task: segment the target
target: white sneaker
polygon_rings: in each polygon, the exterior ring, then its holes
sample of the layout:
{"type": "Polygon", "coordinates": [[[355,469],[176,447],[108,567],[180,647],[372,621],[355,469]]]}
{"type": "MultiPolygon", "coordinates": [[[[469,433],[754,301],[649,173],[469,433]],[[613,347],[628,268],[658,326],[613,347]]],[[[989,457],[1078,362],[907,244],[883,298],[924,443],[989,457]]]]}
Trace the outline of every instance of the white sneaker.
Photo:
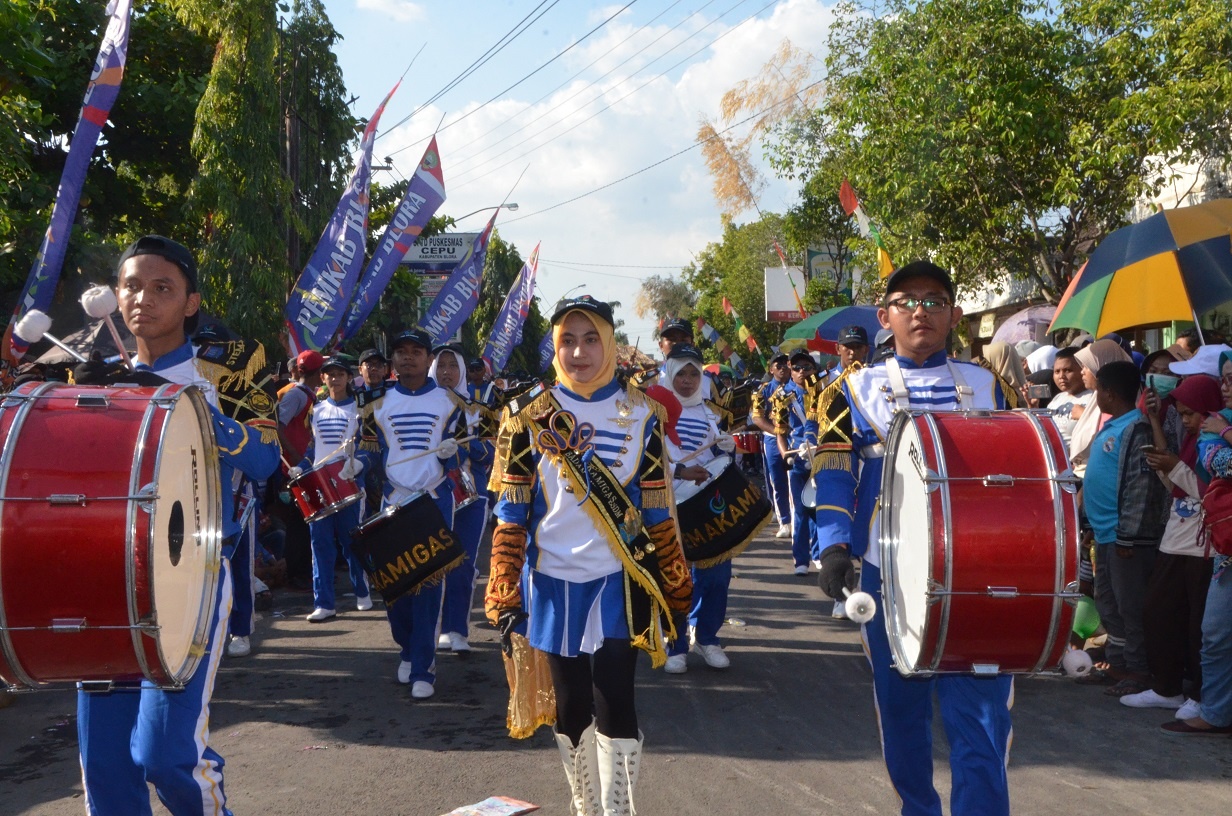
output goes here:
{"type": "Polygon", "coordinates": [[[798,565],[794,567],[794,574],[798,576],[804,576],[808,575],[809,569],[807,565],[798,565]]]}
{"type": "Polygon", "coordinates": [[[1175,718],[1179,720],[1185,720],[1198,718],[1201,716],[1200,703],[1192,699],[1188,699],[1176,710],[1175,718]]]}
{"type": "Polygon", "coordinates": [[[450,649],[455,652],[469,652],[471,648],[466,637],[459,633],[453,632],[447,634],[448,645],[450,649]]]}
{"type": "Polygon", "coordinates": [[[789,539],[792,535],[791,527],[787,524],[780,524],[775,536],[776,539],[789,539]]]}
{"type": "Polygon", "coordinates": [[[682,674],[687,672],[687,662],[685,654],[668,655],[664,668],[665,672],[671,674],[682,674]]]}
{"type": "Polygon", "coordinates": [[[449,649],[451,645],[450,633],[441,633],[438,637],[437,646],[438,650],[445,649],[449,649]]]}
{"type": "Polygon", "coordinates": [[[700,654],[708,666],[715,669],[723,669],[730,666],[730,661],[719,644],[694,644],[693,650],[700,654]]]}
{"type": "Polygon", "coordinates": [[[426,681],[417,681],[412,685],[411,696],[416,699],[426,699],[434,696],[434,688],[433,684],[426,681]]]}
{"type": "Polygon", "coordinates": [[[811,567],[815,570],[819,572],[821,571],[822,566],[820,561],[816,559],[812,559],[810,562],[811,567]]]}
{"type": "Polygon", "coordinates": [[[1155,708],[1178,709],[1185,703],[1184,695],[1178,695],[1171,697],[1163,697],[1150,688],[1142,692],[1121,696],[1120,700],[1123,705],[1136,708],[1155,708]]]}
{"type": "Polygon", "coordinates": [[[370,611],[373,607],[372,595],[369,595],[361,598],[357,598],[356,607],[358,611],[370,611]]]}
{"type": "Polygon", "coordinates": [[[406,684],[410,682],[410,678],[412,671],[412,664],[408,661],[401,661],[397,671],[397,679],[400,684],[406,684]]]}
{"type": "Polygon", "coordinates": [[[306,620],[310,622],[321,622],[327,620],[336,616],[336,611],[333,609],[315,608],[312,613],[306,616],[306,620]]]}
{"type": "Polygon", "coordinates": [[[849,617],[845,608],[845,602],[836,600],[832,608],[831,617],[834,619],[846,619],[849,617]]]}
{"type": "Polygon", "coordinates": [[[250,638],[246,636],[232,636],[230,639],[226,648],[226,654],[230,657],[241,657],[248,656],[251,652],[251,647],[250,638]]]}

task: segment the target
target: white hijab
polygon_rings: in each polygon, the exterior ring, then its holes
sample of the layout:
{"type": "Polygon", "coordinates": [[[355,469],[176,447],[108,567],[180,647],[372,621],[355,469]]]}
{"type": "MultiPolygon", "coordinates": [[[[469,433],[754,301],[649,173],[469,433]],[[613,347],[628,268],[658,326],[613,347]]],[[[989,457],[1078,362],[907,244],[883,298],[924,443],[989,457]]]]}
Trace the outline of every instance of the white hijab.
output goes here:
{"type": "Polygon", "coordinates": [[[1029,354],[1025,360],[1029,373],[1036,373],[1040,371],[1052,369],[1059,350],[1055,346],[1049,345],[1045,345],[1038,348],[1029,354]]]}
{"type": "Polygon", "coordinates": [[[438,362],[442,355],[448,354],[453,355],[457,362],[459,373],[459,382],[451,389],[465,400],[469,401],[470,397],[465,388],[466,376],[466,368],[462,355],[455,351],[450,349],[446,349],[439,352],[435,357],[429,369],[428,376],[432,378],[438,385],[440,384],[437,378],[438,366],[438,362]]]}
{"type": "Polygon", "coordinates": [[[706,375],[700,364],[691,359],[683,358],[673,358],[666,361],[664,367],[662,384],[677,397],[683,407],[689,407],[701,404],[708,389],[706,375]],[[699,373],[701,380],[698,388],[694,394],[688,397],[679,394],[674,387],[674,377],[686,366],[693,366],[699,373]]]}

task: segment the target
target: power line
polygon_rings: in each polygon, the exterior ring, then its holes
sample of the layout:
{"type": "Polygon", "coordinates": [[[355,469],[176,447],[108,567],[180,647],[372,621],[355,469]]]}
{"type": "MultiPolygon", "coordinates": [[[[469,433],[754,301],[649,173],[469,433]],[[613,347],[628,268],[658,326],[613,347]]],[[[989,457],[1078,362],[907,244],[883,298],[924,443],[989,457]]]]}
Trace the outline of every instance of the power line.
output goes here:
{"type": "Polygon", "coordinates": [[[541,265],[546,264],[550,266],[574,272],[599,276],[641,281],[643,278],[640,276],[622,275],[614,273],[601,272],[591,269],[587,269],[579,267],[572,267],[566,264],[562,264],[558,262],[550,263],[540,259],[541,265]]]}
{"type": "Polygon", "coordinates": [[[552,259],[548,259],[540,258],[541,263],[550,263],[569,264],[578,266],[595,267],[626,268],[663,269],[681,269],[688,264],[668,265],[649,265],[615,264],[574,261],[559,261],[552,259]]]}
{"type": "MultiPolygon", "coordinates": [[[[641,174],[694,149],[740,126],[789,101],[793,96],[787,96],[767,107],[721,130],[716,131],[714,135],[706,139],[696,141],[692,145],[636,171],[602,186],[549,207],[511,219],[507,219],[504,223],[506,226],[517,221],[539,215],[575,202],[641,174]]],[[[806,90],[825,81],[823,78],[798,89],[800,91],[806,90]]]]}

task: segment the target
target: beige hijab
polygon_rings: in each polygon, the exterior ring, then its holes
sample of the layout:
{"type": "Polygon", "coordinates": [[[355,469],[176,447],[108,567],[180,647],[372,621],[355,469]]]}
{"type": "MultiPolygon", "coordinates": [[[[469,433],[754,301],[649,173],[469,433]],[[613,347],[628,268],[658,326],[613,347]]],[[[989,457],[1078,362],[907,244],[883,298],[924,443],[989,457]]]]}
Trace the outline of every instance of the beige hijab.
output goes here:
{"type": "Polygon", "coordinates": [[[991,342],[983,348],[983,355],[990,365],[991,369],[1011,385],[1016,392],[1021,391],[1025,383],[1025,376],[1021,358],[1015,348],[1004,342],[991,342]]]}
{"type": "MultiPolygon", "coordinates": [[[[1091,443],[1101,426],[1101,412],[1093,400],[1072,428],[1070,446],[1070,456],[1075,475],[1084,476],[1091,443]]],[[[1132,361],[1131,357],[1113,340],[1099,340],[1078,351],[1074,357],[1083,367],[1091,369],[1095,374],[1106,364],[1117,361],[1132,361]]]]}

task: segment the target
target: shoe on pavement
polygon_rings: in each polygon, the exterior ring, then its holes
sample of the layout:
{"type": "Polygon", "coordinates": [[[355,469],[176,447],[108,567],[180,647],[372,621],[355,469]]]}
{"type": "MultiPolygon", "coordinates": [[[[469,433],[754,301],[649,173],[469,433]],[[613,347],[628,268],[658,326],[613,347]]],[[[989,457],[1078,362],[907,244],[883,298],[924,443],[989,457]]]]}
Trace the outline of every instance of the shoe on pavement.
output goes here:
{"type": "Polygon", "coordinates": [[[397,679],[400,684],[407,684],[410,682],[410,678],[412,671],[412,663],[409,661],[401,661],[397,671],[397,679]]]}
{"type": "Polygon", "coordinates": [[[682,674],[687,672],[687,660],[685,654],[677,654],[668,656],[664,668],[665,672],[671,674],[682,674]]]}
{"type": "Polygon", "coordinates": [[[426,699],[434,696],[434,688],[433,684],[426,681],[417,681],[412,685],[411,696],[416,699],[426,699]]]}
{"type": "Polygon", "coordinates": [[[775,536],[776,539],[786,539],[791,538],[792,534],[791,527],[787,524],[780,524],[775,536]]]}
{"type": "Polygon", "coordinates": [[[373,607],[373,601],[371,595],[360,598],[357,598],[356,606],[358,611],[370,611],[373,607]]]}
{"type": "Polygon", "coordinates": [[[306,616],[306,620],[310,622],[321,622],[335,617],[337,612],[333,609],[315,608],[312,613],[306,616]]]}
{"type": "Polygon", "coordinates": [[[232,657],[241,657],[248,656],[251,652],[251,645],[249,636],[232,636],[227,644],[226,651],[227,656],[232,657]]]}
{"type": "Polygon", "coordinates": [[[1177,710],[1175,714],[1175,719],[1180,720],[1186,720],[1199,718],[1201,716],[1200,705],[1198,701],[1191,699],[1187,699],[1177,710]]]}
{"type": "Polygon", "coordinates": [[[449,649],[451,645],[450,633],[441,633],[438,637],[437,646],[438,650],[445,649],[449,649]]]}
{"type": "Polygon", "coordinates": [[[1219,726],[1198,727],[1190,724],[1190,721],[1173,720],[1161,726],[1162,730],[1170,735],[1185,736],[1225,736],[1232,735],[1232,725],[1219,727],[1219,726]]]}
{"type": "Polygon", "coordinates": [[[848,619],[848,615],[845,606],[845,602],[836,600],[834,603],[831,614],[832,619],[848,619]]]}
{"type": "Polygon", "coordinates": [[[730,667],[730,661],[719,644],[699,644],[693,645],[693,650],[700,654],[708,666],[715,669],[722,669],[730,667]]]}
{"type": "Polygon", "coordinates": [[[450,632],[447,636],[448,644],[450,649],[455,652],[469,652],[471,649],[467,637],[457,632],[450,632]]]}
{"type": "Polygon", "coordinates": [[[1155,708],[1178,709],[1185,701],[1184,695],[1178,695],[1171,697],[1162,696],[1149,687],[1146,691],[1124,695],[1119,698],[1123,705],[1135,708],[1155,708]]]}
{"type": "Polygon", "coordinates": [[[807,565],[798,565],[794,567],[794,574],[798,576],[804,576],[808,575],[809,569],[807,565]]]}

